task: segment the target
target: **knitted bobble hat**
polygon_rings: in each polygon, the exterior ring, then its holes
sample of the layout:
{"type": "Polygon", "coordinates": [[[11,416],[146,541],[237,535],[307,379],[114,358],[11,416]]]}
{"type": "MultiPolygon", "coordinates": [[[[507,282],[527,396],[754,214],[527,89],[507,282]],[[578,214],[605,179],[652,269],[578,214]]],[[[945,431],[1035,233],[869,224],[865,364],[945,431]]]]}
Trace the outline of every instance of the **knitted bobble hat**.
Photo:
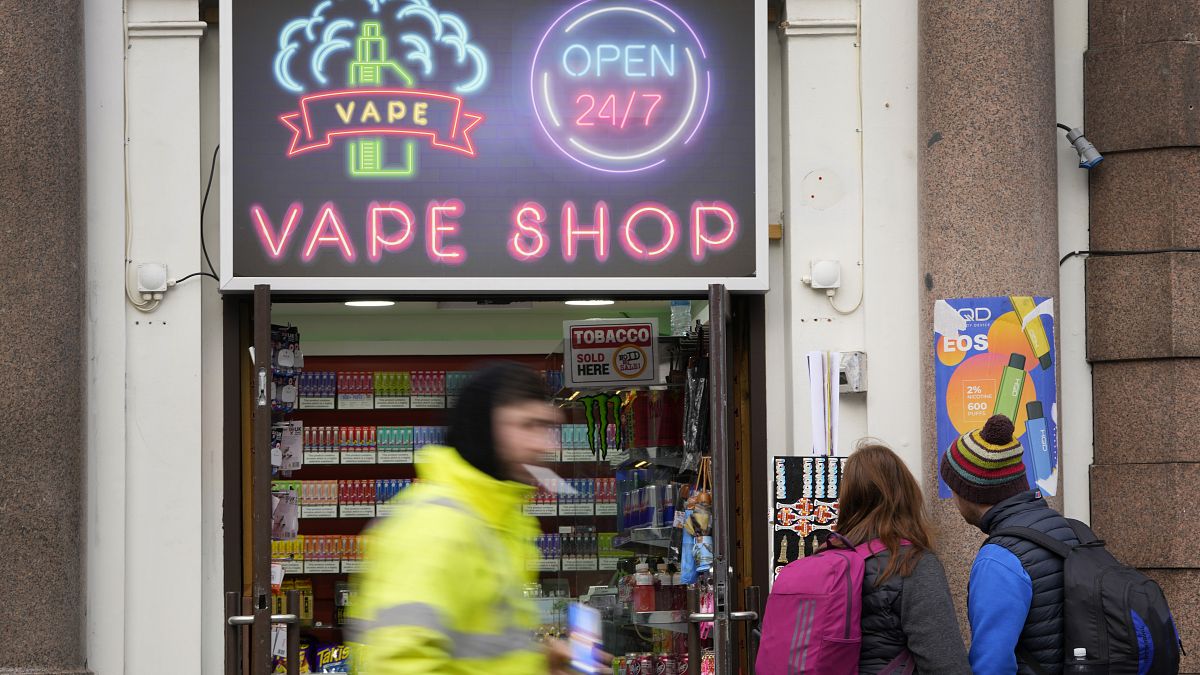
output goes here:
{"type": "Polygon", "coordinates": [[[1024,451],[1020,443],[1013,438],[1014,424],[1004,415],[993,415],[982,428],[963,435],[948,448],[943,457],[940,468],[941,477],[954,493],[970,502],[986,505],[993,505],[1029,489],[1023,457],[1024,451]]]}

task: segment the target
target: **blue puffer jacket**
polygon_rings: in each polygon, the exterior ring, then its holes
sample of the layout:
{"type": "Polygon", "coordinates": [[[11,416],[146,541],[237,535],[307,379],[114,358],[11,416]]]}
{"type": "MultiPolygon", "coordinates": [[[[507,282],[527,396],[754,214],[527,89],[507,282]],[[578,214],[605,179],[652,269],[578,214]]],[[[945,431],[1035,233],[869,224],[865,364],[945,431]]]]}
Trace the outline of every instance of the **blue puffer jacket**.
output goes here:
{"type": "MultiPolygon", "coordinates": [[[[1064,586],[1063,563],[1062,559],[1030,542],[1010,537],[991,538],[990,543],[1001,546],[1017,557],[1032,582],[1032,595],[1027,616],[1020,637],[1019,645],[1032,655],[1046,672],[1052,675],[1062,672],[1064,659],[1063,593],[1064,586]]],[[[1026,491],[996,505],[985,514],[980,525],[982,530],[987,534],[1011,527],[1027,527],[1047,534],[1068,544],[1077,544],[1078,540],[1066,520],[1049,506],[1038,491],[1026,491]]],[[[1034,672],[1021,664],[1018,673],[1034,672]]]]}

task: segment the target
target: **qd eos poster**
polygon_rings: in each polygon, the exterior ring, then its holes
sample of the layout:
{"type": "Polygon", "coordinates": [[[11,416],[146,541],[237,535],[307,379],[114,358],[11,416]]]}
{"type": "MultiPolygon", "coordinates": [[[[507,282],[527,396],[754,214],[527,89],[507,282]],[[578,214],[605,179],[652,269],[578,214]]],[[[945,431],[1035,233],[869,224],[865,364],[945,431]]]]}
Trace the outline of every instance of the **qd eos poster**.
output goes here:
{"type": "Polygon", "coordinates": [[[548,284],[550,279],[692,279],[697,289],[709,280],[754,280],[759,271],[756,182],[763,178],[758,166],[756,62],[762,11],[745,0],[504,0],[259,0],[224,3],[233,36],[224,56],[229,91],[223,134],[228,143],[224,179],[232,195],[225,217],[225,288],[246,288],[257,279],[282,288],[458,288],[451,279],[501,278],[490,290],[523,287],[515,280],[543,280],[523,288],[570,288],[548,284]],[[392,279],[393,286],[370,285],[369,279],[392,279]]]}
{"type": "MultiPolygon", "coordinates": [[[[943,455],[959,436],[982,427],[991,415],[1002,414],[1014,422],[1014,436],[1022,443],[1028,486],[1053,497],[1057,489],[1059,460],[1057,430],[1058,419],[1053,299],[1034,296],[1014,296],[939,300],[935,306],[935,331],[934,340],[937,404],[937,435],[939,467],[943,455]]],[[[952,494],[939,474],[939,495],[945,499],[952,494]]]]}

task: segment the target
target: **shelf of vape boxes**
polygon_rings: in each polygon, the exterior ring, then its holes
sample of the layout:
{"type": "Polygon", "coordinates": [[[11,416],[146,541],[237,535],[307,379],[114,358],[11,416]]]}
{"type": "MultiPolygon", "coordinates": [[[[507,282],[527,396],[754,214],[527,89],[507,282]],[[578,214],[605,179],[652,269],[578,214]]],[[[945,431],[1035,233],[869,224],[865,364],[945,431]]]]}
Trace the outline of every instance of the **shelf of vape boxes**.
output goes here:
{"type": "Polygon", "coordinates": [[[272,562],[281,566],[285,574],[340,574],[361,572],[363,567],[364,535],[299,535],[294,540],[272,541],[272,562]]]}
{"type": "MultiPolygon", "coordinates": [[[[472,374],[468,371],[416,370],[412,371],[307,371],[298,374],[297,391],[300,410],[442,409],[454,406],[458,395],[472,374]]],[[[542,371],[548,390],[557,390],[562,384],[561,371],[542,371]]]]}
{"type": "Polygon", "coordinates": [[[293,491],[298,495],[299,517],[303,519],[369,518],[389,515],[395,506],[390,503],[394,497],[419,479],[362,479],[356,480],[273,481],[272,491],[293,491]]]}
{"type": "Polygon", "coordinates": [[[448,429],[443,426],[310,426],[306,425],[303,430],[304,465],[332,465],[413,464],[416,449],[429,445],[445,444],[448,429]]]}
{"type": "Polygon", "coordinates": [[[305,410],[442,409],[453,406],[460,391],[470,376],[470,372],[458,371],[423,370],[419,371],[383,371],[379,372],[357,371],[308,371],[300,374],[298,380],[298,409],[305,410]]]}
{"type": "Polygon", "coordinates": [[[616,571],[619,560],[633,555],[617,549],[612,545],[617,533],[588,531],[577,533],[571,532],[543,534],[538,537],[536,542],[539,550],[539,560],[527,562],[527,570],[543,572],[567,572],[616,571]]]}
{"type": "MultiPolygon", "coordinates": [[[[339,425],[335,426],[305,425],[302,434],[304,465],[369,464],[412,464],[416,450],[427,445],[445,445],[447,438],[447,426],[357,426],[339,425]]],[[[543,461],[557,463],[581,463],[602,461],[610,465],[626,461],[629,456],[628,451],[610,451],[608,459],[600,460],[593,451],[587,437],[587,426],[582,424],[564,424],[556,433],[561,446],[546,454],[543,461]]],[[[610,447],[615,447],[615,439],[609,439],[610,447]]]]}
{"type": "Polygon", "coordinates": [[[560,479],[560,484],[550,487],[539,485],[523,508],[525,515],[541,517],[566,516],[617,516],[617,486],[615,478],[574,478],[560,479]]]}

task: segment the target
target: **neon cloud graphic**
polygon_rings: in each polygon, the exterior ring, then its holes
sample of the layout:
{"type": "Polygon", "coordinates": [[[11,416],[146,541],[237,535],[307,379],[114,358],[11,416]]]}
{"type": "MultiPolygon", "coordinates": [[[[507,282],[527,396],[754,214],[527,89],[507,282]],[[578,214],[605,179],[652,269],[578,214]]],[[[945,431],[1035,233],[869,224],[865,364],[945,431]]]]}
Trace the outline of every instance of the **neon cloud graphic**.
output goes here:
{"type": "Polygon", "coordinates": [[[272,63],[274,80],[282,90],[298,96],[300,113],[284,113],[278,119],[294,133],[288,157],[329,147],[335,139],[346,138],[347,176],[360,179],[405,180],[417,176],[418,140],[427,137],[431,147],[475,157],[474,144],[467,135],[484,117],[462,111],[463,97],[483,91],[490,78],[489,58],[482,46],[473,42],[467,23],[460,16],[436,9],[430,0],[320,0],[308,14],[285,21],[278,35],[278,48],[272,63]],[[364,112],[356,122],[344,118],[341,125],[331,125],[329,119],[314,120],[305,111],[321,96],[332,92],[344,98],[342,112],[352,108],[364,112]],[[418,107],[427,104],[410,100],[408,91],[420,91],[432,97],[427,108],[445,108],[442,102],[448,95],[457,108],[452,117],[428,122],[440,128],[422,128],[427,124],[417,119],[418,107]],[[370,96],[392,94],[388,101],[370,96]],[[395,115],[395,104],[407,114],[395,115]],[[354,88],[364,89],[356,94],[345,93],[354,88]]]}
{"type": "Polygon", "coordinates": [[[402,62],[417,64],[423,81],[451,88],[457,93],[467,95],[477,92],[485,86],[490,76],[489,60],[483,47],[473,42],[466,22],[456,14],[438,11],[429,0],[322,0],[306,15],[292,19],[281,27],[273,67],[275,78],[280,87],[291,93],[300,94],[323,88],[329,83],[339,84],[347,61],[353,58],[355,29],[360,27],[364,13],[380,25],[381,37],[395,48],[402,62]]]}
{"type": "Polygon", "coordinates": [[[530,75],[530,95],[535,117],[550,143],[569,159],[587,168],[606,173],[635,173],[663,165],[690,143],[703,127],[712,93],[712,73],[704,43],[681,15],[657,0],[585,0],[564,11],[542,35],[536,48],[530,75]]]}

